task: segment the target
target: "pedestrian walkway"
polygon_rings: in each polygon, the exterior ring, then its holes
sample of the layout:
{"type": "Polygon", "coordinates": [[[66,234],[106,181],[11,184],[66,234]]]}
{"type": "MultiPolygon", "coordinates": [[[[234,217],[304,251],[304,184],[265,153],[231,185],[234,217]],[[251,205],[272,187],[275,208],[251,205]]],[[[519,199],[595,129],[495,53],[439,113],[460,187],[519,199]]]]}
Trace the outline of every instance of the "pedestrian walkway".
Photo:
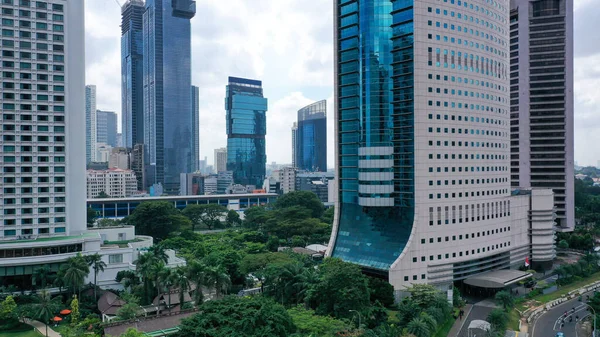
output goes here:
{"type": "MultiPolygon", "coordinates": [[[[40,333],[44,336],[46,336],[46,325],[38,321],[29,319],[24,317],[23,322],[26,324],[28,324],[32,326],[40,333]]],[[[47,336],[50,337],[61,337],[61,335],[50,327],[48,327],[47,332],[47,336]]]]}
{"type": "Polygon", "coordinates": [[[463,309],[464,310],[464,314],[462,318],[457,318],[448,335],[448,337],[457,337],[471,311],[472,307],[472,305],[467,303],[463,309]]]}

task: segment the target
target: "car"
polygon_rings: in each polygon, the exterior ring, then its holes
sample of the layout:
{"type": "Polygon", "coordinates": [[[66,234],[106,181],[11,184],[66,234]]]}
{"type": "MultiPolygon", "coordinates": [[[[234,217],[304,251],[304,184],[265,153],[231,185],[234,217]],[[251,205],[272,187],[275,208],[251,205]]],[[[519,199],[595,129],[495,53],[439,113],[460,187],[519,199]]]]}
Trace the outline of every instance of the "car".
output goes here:
{"type": "Polygon", "coordinates": [[[564,334],[561,332],[557,332],[556,337],[564,337],[564,334]]]}

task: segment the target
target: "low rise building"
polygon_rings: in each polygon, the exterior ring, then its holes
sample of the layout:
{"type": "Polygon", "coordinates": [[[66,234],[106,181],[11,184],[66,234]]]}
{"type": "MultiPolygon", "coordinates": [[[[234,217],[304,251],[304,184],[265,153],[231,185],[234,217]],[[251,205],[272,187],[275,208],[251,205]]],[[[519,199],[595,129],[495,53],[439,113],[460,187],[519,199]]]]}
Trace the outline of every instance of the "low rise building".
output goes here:
{"type": "Polygon", "coordinates": [[[131,164],[130,166],[131,158],[128,148],[119,147],[117,148],[112,148],[109,159],[109,168],[116,168],[120,169],[127,170],[131,169],[131,164]]]}
{"type": "Polygon", "coordinates": [[[95,198],[103,193],[112,197],[119,198],[124,198],[136,194],[137,190],[137,182],[135,174],[132,170],[114,169],[110,169],[106,170],[87,170],[87,198],[95,198]]]}

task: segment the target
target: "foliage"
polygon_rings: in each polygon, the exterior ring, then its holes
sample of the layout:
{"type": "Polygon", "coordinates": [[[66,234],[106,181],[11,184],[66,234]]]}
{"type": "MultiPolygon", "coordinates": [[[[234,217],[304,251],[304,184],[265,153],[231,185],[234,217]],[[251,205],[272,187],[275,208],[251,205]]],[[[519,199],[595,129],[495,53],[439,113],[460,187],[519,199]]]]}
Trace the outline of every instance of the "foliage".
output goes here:
{"type": "Polygon", "coordinates": [[[284,307],[267,298],[260,296],[245,298],[234,296],[229,296],[219,300],[209,301],[202,304],[199,309],[201,313],[182,320],[179,332],[174,336],[181,337],[226,337],[242,335],[248,337],[288,337],[296,330],[292,319],[284,307]]]}
{"type": "Polygon", "coordinates": [[[314,269],[306,268],[301,262],[295,261],[282,264],[269,264],[265,269],[257,274],[264,279],[264,293],[272,297],[279,302],[285,305],[296,305],[305,301],[310,287],[316,283],[316,276],[314,269]]]}
{"type": "Polygon", "coordinates": [[[135,303],[127,303],[117,310],[117,315],[120,320],[127,320],[135,318],[138,314],[140,306],[135,303]]]}
{"type": "Polygon", "coordinates": [[[425,309],[433,305],[436,300],[436,298],[439,294],[439,292],[436,288],[431,285],[427,284],[414,284],[409,287],[406,290],[411,294],[411,298],[414,303],[422,309],[425,309]]]}
{"type": "Polygon", "coordinates": [[[227,293],[228,290],[231,285],[231,280],[224,267],[218,266],[213,267],[211,266],[204,269],[205,277],[205,285],[209,286],[215,289],[216,296],[218,299],[223,292],[227,293]]]}
{"type": "Polygon", "coordinates": [[[79,302],[76,295],[75,297],[74,295],[73,299],[70,304],[71,310],[71,314],[70,316],[72,325],[73,324],[77,324],[78,320],[79,322],[80,315],[79,306],[79,302]]]}
{"type": "Polygon", "coordinates": [[[270,253],[251,254],[245,255],[242,259],[240,263],[240,269],[241,273],[246,274],[258,271],[266,267],[267,265],[272,264],[278,265],[288,263],[294,261],[292,257],[287,254],[283,253],[270,253]]]}
{"type": "Polygon", "coordinates": [[[17,308],[17,305],[12,295],[8,295],[0,304],[0,318],[2,326],[2,329],[9,329],[19,324],[17,308]]]}
{"type": "Polygon", "coordinates": [[[339,332],[345,331],[350,329],[350,326],[344,321],[335,319],[329,316],[317,316],[313,310],[308,310],[301,306],[297,306],[286,310],[291,317],[293,322],[297,328],[297,333],[306,336],[333,337],[337,337],[339,332]]]}
{"type": "Polygon", "coordinates": [[[336,318],[350,318],[352,313],[348,310],[354,310],[368,308],[370,303],[367,277],[361,273],[359,266],[334,258],[327,258],[318,269],[318,282],[310,286],[308,291],[306,300],[309,306],[315,310],[318,315],[330,315],[336,318]]]}
{"type": "Polygon", "coordinates": [[[417,337],[430,337],[432,332],[429,327],[427,323],[421,318],[417,317],[410,321],[410,322],[407,326],[406,330],[410,333],[417,337]]]}
{"type": "Polygon", "coordinates": [[[373,303],[378,301],[387,308],[394,304],[394,290],[392,285],[388,282],[379,278],[369,277],[368,282],[370,294],[370,299],[373,303]]]}
{"type": "Polygon", "coordinates": [[[598,265],[599,257],[594,254],[587,254],[577,262],[573,264],[561,265],[555,268],[555,272],[558,276],[558,280],[555,282],[559,285],[566,285],[571,283],[577,281],[577,278],[588,277],[594,273],[600,271],[600,267],[598,265]]]}
{"type": "Polygon", "coordinates": [[[291,192],[279,197],[275,205],[275,209],[281,209],[288,208],[294,206],[300,206],[307,209],[311,210],[312,217],[319,218],[323,215],[324,209],[322,202],[318,199],[317,195],[312,192],[304,191],[294,191],[296,192],[291,192]]]}
{"type": "Polygon", "coordinates": [[[42,288],[46,288],[47,284],[52,280],[50,268],[46,265],[43,266],[36,269],[35,269],[32,275],[32,282],[36,285],[42,286],[40,287],[42,288]]]}
{"type": "Polygon", "coordinates": [[[74,294],[80,290],[82,285],[84,284],[85,278],[89,273],[89,267],[87,263],[85,258],[79,253],[75,256],[67,259],[66,264],[63,266],[64,270],[64,274],[65,284],[71,287],[71,293],[74,294]]]}
{"type": "Polygon", "coordinates": [[[105,268],[107,265],[102,259],[101,255],[97,253],[91,255],[87,255],[84,257],[86,262],[88,266],[92,268],[94,272],[94,299],[97,300],[97,276],[99,272],[104,272],[105,268]]]}
{"type": "Polygon", "coordinates": [[[135,226],[136,235],[146,235],[151,236],[159,241],[166,238],[170,234],[178,231],[183,228],[191,228],[192,224],[188,218],[184,216],[176,209],[172,203],[165,201],[148,201],[140,204],[130,216],[127,217],[122,221],[127,224],[135,226]]]}
{"type": "Polygon", "coordinates": [[[227,227],[236,227],[241,225],[242,223],[242,221],[239,214],[234,210],[230,210],[227,212],[226,223],[227,227]]]}
{"type": "Polygon", "coordinates": [[[100,228],[107,227],[111,227],[120,226],[121,224],[119,220],[114,219],[102,218],[97,221],[97,227],[102,227],[100,228]]]}
{"type": "Polygon", "coordinates": [[[569,248],[569,244],[568,244],[567,240],[563,239],[562,241],[561,239],[558,245],[558,248],[562,249],[566,249],[569,248]]]}
{"type": "Polygon", "coordinates": [[[495,300],[498,305],[499,305],[507,311],[508,311],[513,308],[514,304],[514,298],[512,294],[508,291],[499,291],[495,296],[495,300]]]}
{"type": "Polygon", "coordinates": [[[90,207],[88,207],[87,210],[87,226],[91,228],[98,217],[99,216],[97,211],[94,210],[90,207]]]}
{"type": "MultiPolygon", "coordinates": [[[[52,298],[50,293],[46,290],[41,290],[38,295],[38,302],[32,306],[33,312],[33,318],[47,324],[54,315],[59,309],[61,304],[59,297],[52,298]]],[[[46,327],[46,335],[48,335],[47,326],[46,327]]]]}
{"type": "Polygon", "coordinates": [[[191,221],[191,228],[193,232],[197,226],[204,226],[210,230],[216,228],[221,227],[221,219],[227,212],[227,208],[219,204],[208,204],[204,205],[190,205],[185,208],[182,213],[185,216],[191,221]]]}
{"type": "Polygon", "coordinates": [[[121,334],[119,337],[144,337],[145,335],[145,333],[141,332],[134,328],[128,328],[125,333],[121,334]]]}
{"type": "Polygon", "coordinates": [[[115,280],[120,283],[126,288],[130,289],[130,290],[134,287],[140,284],[140,280],[138,275],[133,271],[129,270],[122,270],[117,273],[116,278],[115,280]]]}
{"type": "Polygon", "coordinates": [[[508,316],[506,312],[500,309],[494,309],[488,314],[487,318],[487,322],[496,330],[506,330],[506,326],[508,322],[508,316]]]}

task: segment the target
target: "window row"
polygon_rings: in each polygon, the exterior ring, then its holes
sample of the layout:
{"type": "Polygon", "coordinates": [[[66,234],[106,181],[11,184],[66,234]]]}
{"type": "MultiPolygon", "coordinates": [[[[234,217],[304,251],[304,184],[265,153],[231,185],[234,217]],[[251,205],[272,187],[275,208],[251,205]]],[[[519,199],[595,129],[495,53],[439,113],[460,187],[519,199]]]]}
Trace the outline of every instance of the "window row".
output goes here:
{"type": "Polygon", "coordinates": [[[63,4],[51,4],[51,7],[46,1],[23,0],[2,0],[2,5],[17,5],[17,4],[21,7],[33,7],[37,9],[51,9],[58,12],[63,12],[64,8],[63,4]]]}
{"type": "MultiPolygon", "coordinates": [[[[50,81],[50,77],[49,74],[37,73],[36,78],[37,81],[50,81]]],[[[20,79],[33,80],[32,73],[20,72],[16,74],[18,74],[20,79]]],[[[4,78],[9,78],[13,79],[16,78],[14,72],[7,71],[3,71],[0,75],[4,78]]],[[[15,89],[15,82],[3,82],[2,85],[3,89],[15,89]]],[[[52,75],[51,77],[53,82],[64,82],[64,75],[52,75]]],[[[31,83],[19,83],[21,89],[31,89],[33,88],[31,83]]]]}
{"type": "MultiPolygon", "coordinates": [[[[19,119],[22,121],[31,121],[33,120],[33,116],[28,114],[19,114],[19,119]]],[[[15,120],[15,114],[6,114],[6,113],[1,115],[2,119],[2,120],[6,121],[11,120],[15,120]]],[[[36,115],[36,120],[41,122],[50,120],[50,116],[46,115],[36,115]]],[[[62,115],[58,115],[56,116],[52,116],[53,121],[56,122],[64,122],[66,118],[62,115]]]]}
{"type": "MultiPolygon", "coordinates": [[[[39,166],[35,168],[37,173],[48,173],[51,171],[49,166],[39,166]]],[[[34,169],[30,166],[21,166],[20,168],[20,172],[23,173],[33,173],[34,169]]],[[[6,173],[16,173],[16,168],[12,166],[4,166],[3,168],[3,172],[6,173]]],[[[65,171],[65,167],[63,166],[53,166],[55,167],[52,167],[54,173],[64,173],[65,171]]]]}
{"type": "MultiPolygon", "coordinates": [[[[33,178],[35,177],[28,176],[16,178],[17,177],[5,177],[7,176],[3,177],[3,182],[6,184],[13,184],[17,183],[26,184],[34,183],[34,181],[38,183],[50,183],[50,177],[41,176],[36,179],[33,178]]],[[[53,176],[53,180],[52,178],[53,183],[64,183],[65,181],[65,177],[63,176],[53,176]]]]}
{"type": "MultiPolygon", "coordinates": [[[[50,214],[51,210],[53,210],[53,214],[58,213],[65,213],[65,207],[56,207],[52,208],[48,207],[44,207],[42,208],[38,208],[37,210],[37,214],[50,214]]],[[[34,214],[34,209],[32,208],[21,208],[20,210],[20,214],[34,214]]],[[[5,215],[16,214],[18,210],[19,209],[5,209],[4,211],[5,215]]]]}
{"type": "MultiPolygon", "coordinates": [[[[21,205],[28,204],[41,204],[50,203],[51,198],[49,197],[39,197],[37,198],[20,198],[20,203],[21,205]],[[36,200],[34,202],[34,199],[38,199],[36,200]]],[[[17,199],[13,198],[5,198],[3,199],[4,205],[17,205],[17,199]]],[[[52,199],[54,203],[64,203],[65,201],[65,197],[53,197],[52,199]]]]}
{"type": "Polygon", "coordinates": [[[479,86],[496,90],[503,92],[507,92],[508,91],[506,87],[496,83],[472,78],[458,76],[444,75],[436,74],[435,77],[433,73],[428,73],[428,79],[432,80],[434,79],[438,81],[455,82],[464,84],[469,85],[479,86]]]}
{"type": "Polygon", "coordinates": [[[477,192],[471,191],[469,197],[469,192],[465,192],[463,197],[463,192],[455,193],[457,192],[449,193],[440,193],[434,194],[432,193],[428,196],[430,200],[437,199],[461,198],[478,197],[483,196],[504,195],[508,193],[508,189],[503,189],[499,190],[475,191],[477,192]]]}
{"type": "MultiPolygon", "coordinates": [[[[441,225],[443,220],[447,225],[452,219],[454,224],[456,219],[463,219],[463,213],[467,223],[468,222],[470,209],[471,221],[474,221],[476,216],[478,221],[482,219],[478,217],[483,216],[485,221],[486,219],[502,217],[505,216],[510,216],[510,201],[508,200],[497,202],[490,202],[478,204],[471,204],[469,209],[469,204],[455,206],[444,206],[444,213],[441,206],[437,206],[437,212],[434,212],[434,207],[429,207],[429,220],[431,226],[437,219],[437,224],[441,225]],[[464,213],[463,212],[463,207],[464,205],[464,213]]],[[[441,237],[438,237],[438,242],[441,242],[441,237]]],[[[425,239],[422,239],[422,244],[425,244],[425,239]]],[[[433,243],[433,239],[430,239],[430,243],[433,243]]],[[[499,233],[503,232],[501,227],[499,233]]],[[[460,240],[462,240],[462,235],[460,235],[460,240]]],[[[448,236],[445,241],[449,241],[448,236]]],[[[488,235],[491,233],[488,229],[488,235]]],[[[467,240],[469,237],[467,234],[466,236],[467,240]]],[[[511,230],[509,226],[507,230],[511,230]]],[[[505,227],[503,231],[507,231],[505,227]]],[[[476,237],[480,237],[478,233],[476,237]]],[[[496,234],[498,232],[496,228],[496,234]]],[[[483,235],[485,237],[485,231],[483,235]]]]}

